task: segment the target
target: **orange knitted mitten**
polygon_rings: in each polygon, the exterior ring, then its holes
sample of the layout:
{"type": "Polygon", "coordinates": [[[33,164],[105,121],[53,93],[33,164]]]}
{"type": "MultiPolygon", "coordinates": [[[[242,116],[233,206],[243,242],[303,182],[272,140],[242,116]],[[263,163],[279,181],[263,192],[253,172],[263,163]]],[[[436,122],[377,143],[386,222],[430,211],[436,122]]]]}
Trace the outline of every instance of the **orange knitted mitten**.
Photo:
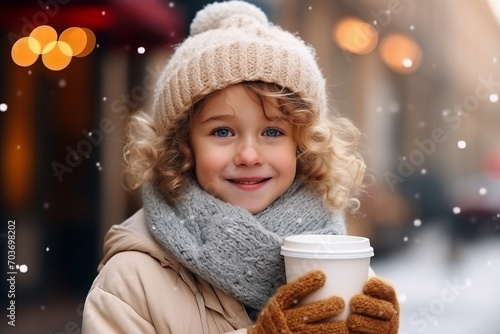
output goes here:
{"type": "Polygon", "coordinates": [[[351,300],[351,313],[347,320],[347,325],[350,333],[377,334],[397,334],[399,326],[399,313],[400,309],[395,290],[389,283],[377,277],[373,277],[366,282],[364,289],[364,294],[354,296],[351,300]]]}
{"type": "Polygon", "coordinates": [[[255,325],[248,329],[248,334],[275,334],[279,333],[286,334],[318,334],[322,333],[341,334],[348,334],[346,323],[342,321],[336,322],[320,322],[339,313],[345,308],[343,299],[339,297],[333,297],[320,301],[304,305],[298,306],[298,302],[311,293],[316,291],[324,285],[326,278],[322,272],[318,271],[313,271],[281,287],[269,300],[260,313],[256,321],[255,325]]]}

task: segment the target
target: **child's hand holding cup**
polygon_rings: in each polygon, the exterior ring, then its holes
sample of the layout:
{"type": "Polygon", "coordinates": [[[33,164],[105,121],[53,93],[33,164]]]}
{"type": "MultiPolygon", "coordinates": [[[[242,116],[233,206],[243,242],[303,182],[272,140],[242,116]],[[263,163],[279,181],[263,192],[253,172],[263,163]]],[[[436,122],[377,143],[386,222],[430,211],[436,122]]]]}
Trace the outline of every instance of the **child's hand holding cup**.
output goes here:
{"type": "Polygon", "coordinates": [[[340,235],[298,235],[285,238],[280,254],[284,255],[287,283],[313,270],[321,270],[326,276],[326,283],[322,288],[303,299],[302,303],[306,304],[333,296],[337,296],[343,298],[346,306],[343,312],[331,319],[334,320],[346,320],[349,313],[349,303],[352,296],[363,293],[363,288],[369,276],[370,268],[370,259],[374,254],[368,238],[356,236],[340,235]]]}

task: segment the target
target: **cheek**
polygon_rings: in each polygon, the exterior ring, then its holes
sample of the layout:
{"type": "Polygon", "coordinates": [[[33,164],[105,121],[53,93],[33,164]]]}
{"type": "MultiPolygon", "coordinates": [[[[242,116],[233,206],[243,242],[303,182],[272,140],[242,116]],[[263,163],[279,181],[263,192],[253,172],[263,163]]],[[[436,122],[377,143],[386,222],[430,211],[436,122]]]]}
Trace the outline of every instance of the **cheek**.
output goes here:
{"type": "Polygon", "coordinates": [[[197,168],[210,170],[214,171],[223,168],[226,160],[222,150],[216,150],[205,147],[201,147],[200,149],[195,152],[194,157],[197,168]]]}
{"type": "Polygon", "coordinates": [[[290,157],[287,159],[282,159],[283,163],[281,165],[281,173],[285,175],[290,179],[294,179],[296,174],[296,160],[294,157],[290,157]]]}
{"type": "Polygon", "coordinates": [[[294,144],[290,144],[285,148],[280,150],[274,154],[274,160],[277,164],[282,172],[291,173],[295,175],[296,171],[297,159],[297,153],[296,155],[297,146],[294,144]]]}
{"type": "Polygon", "coordinates": [[[216,187],[217,180],[218,180],[225,167],[224,161],[221,156],[212,152],[212,153],[208,150],[203,150],[194,155],[195,161],[196,170],[196,174],[198,181],[202,187],[202,188],[211,193],[215,191],[214,187],[216,187]]]}

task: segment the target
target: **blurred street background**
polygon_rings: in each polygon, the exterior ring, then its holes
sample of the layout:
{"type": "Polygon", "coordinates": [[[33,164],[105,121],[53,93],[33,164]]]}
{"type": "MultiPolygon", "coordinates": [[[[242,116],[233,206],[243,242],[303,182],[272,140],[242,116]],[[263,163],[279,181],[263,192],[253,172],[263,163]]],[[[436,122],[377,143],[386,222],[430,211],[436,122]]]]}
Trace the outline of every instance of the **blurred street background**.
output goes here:
{"type": "MultiPolygon", "coordinates": [[[[498,334],[500,330],[500,40],[500,0],[248,0],[264,9],[271,21],[297,34],[316,49],[319,62],[327,81],[334,108],[352,119],[364,134],[362,150],[368,166],[367,186],[359,211],[348,216],[348,233],[369,237],[376,252],[371,264],[378,274],[395,284],[402,307],[401,334],[434,333],[473,334],[498,334]]],[[[127,116],[149,105],[154,83],[176,44],[186,38],[192,18],[209,1],[127,0],[3,0],[0,5],[0,302],[0,333],[80,333],[83,303],[101,257],[103,236],[111,225],[120,223],[142,206],[138,194],[124,191],[121,182],[122,153],[127,116]],[[35,37],[42,43],[40,26],[54,32],[61,48],[83,37],[84,43],[72,54],[33,54],[28,47],[35,37]],[[11,303],[15,300],[15,326],[9,325],[11,310],[11,303]],[[9,251],[15,241],[15,260],[9,251]]]]}

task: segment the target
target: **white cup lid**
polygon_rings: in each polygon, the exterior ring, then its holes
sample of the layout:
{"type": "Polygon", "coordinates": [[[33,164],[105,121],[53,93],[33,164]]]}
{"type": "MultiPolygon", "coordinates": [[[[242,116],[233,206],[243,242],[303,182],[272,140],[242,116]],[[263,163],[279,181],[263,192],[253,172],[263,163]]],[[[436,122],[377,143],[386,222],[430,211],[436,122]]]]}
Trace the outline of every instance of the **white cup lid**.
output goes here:
{"type": "Polygon", "coordinates": [[[351,259],[372,257],[374,253],[368,238],[358,236],[340,235],[296,235],[285,238],[283,246],[281,248],[281,255],[289,257],[310,258],[335,259],[351,259]]]}

